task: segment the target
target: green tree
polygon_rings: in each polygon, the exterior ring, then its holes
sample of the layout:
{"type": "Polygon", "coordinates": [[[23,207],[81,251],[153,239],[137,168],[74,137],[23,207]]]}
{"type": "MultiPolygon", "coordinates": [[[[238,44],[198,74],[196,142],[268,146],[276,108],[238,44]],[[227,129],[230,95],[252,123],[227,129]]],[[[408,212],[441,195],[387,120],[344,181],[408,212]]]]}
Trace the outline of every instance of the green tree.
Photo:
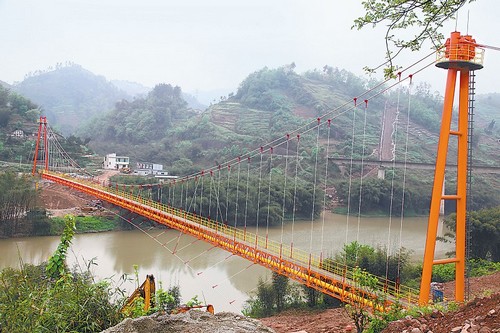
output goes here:
{"type": "Polygon", "coordinates": [[[363,270],[378,277],[385,277],[392,281],[398,281],[400,278],[401,272],[406,269],[409,263],[410,256],[410,252],[404,248],[393,254],[388,255],[386,248],[374,248],[368,245],[361,244],[355,241],[348,244],[345,244],[342,251],[336,255],[335,260],[351,267],[358,267],[363,270]]]}
{"type": "MultiPolygon", "coordinates": [[[[484,259],[489,259],[496,262],[500,262],[500,205],[498,207],[476,211],[472,211],[468,213],[469,224],[468,224],[470,235],[469,249],[471,258],[484,259]]],[[[445,219],[445,223],[452,233],[446,235],[444,241],[454,239],[455,235],[456,221],[456,214],[452,214],[447,218],[445,219]]]]}
{"type": "Polygon", "coordinates": [[[387,28],[385,36],[386,52],[386,56],[388,60],[388,64],[385,70],[386,75],[391,76],[399,68],[393,64],[393,59],[406,49],[413,51],[418,51],[422,46],[425,41],[429,40],[436,47],[441,46],[443,39],[443,35],[439,31],[445,21],[449,20],[463,6],[467,3],[473,2],[475,0],[446,0],[440,1],[418,0],[364,0],[362,3],[366,12],[365,15],[355,19],[353,28],[361,29],[366,26],[374,26],[380,24],[386,24],[387,28]],[[410,30],[414,35],[407,39],[399,37],[398,31],[402,31],[406,35],[410,30]],[[414,32],[410,29],[414,27],[414,32]]]}
{"type": "MultiPolygon", "coordinates": [[[[347,313],[354,322],[358,333],[362,333],[367,325],[369,324],[371,317],[368,311],[361,302],[354,302],[354,305],[346,305],[345,309],[347,313]]],[[[354,284],[357,288],[361,288],[371,293],[375,293],[377,289],[377,285],[378,281],[375,277],[364,270],[358,267],[353,269],[353,280],[354,284]]]]}
{"type": "Polygon", "coordinates": [[[19,176],[10,172],[0,173],[0,233],[2,233],[6,236],[11,236],[22,230],[22,225],[25,221],[26,213],[33,209],[35,204],[36,193],[30,178],[23,176],[19,176]]]}
{"type": "Polygon", "coordinates": [[[56,250],[53,255],[49,259],[46,268],[47,275],[52,278],[57,279],[62,278],[68,271],[66,264],[66,257],[67,251],[72,241],[73,237],[75,233],[75,220],[74,216],[70,215],[65,215],[65,227],[61,236],[61,240],[56,250]]]}
{"type": "Polygon", "coordinates": [[[259,280],[257,288],[257,298],[261,306],[261,310],[262,312],[257,315],[261,317],[268,316],[274,313],[275,297],[275,293],[274,293],[272,284],[266,284],[263,280],[259,280]]]}
{"type": "Polygon", "coordinates": [[[281,311],[285,308],[286,302],[286,296],[288,288],[288,279],[287,277],[282,275],[275,272],[273,272],[272,275],[272,284],[274,291],[275,297],[276,309],[279,313],[281,311]]]}
{"type": "MultiPolygon", "coordinates": [[[[403,184],[396,180],[393,184],[390,179],[377,179],[374,178],[363,181],[362,188],[359,179],[353,180],[349,186],[349,180],[343,180],[337,183],[336,188],[340,203],[347,205],[349,202],[352,214],[357,214],[360,206],[360,214],[383,213],[388,215],[399,216],[401,213],[401,209],[403,198],[403,184]],[[348,190],[351,185],[351,191],[348,190]],[[358,204],[361,199],[361,205],[358,204]]],[[[405,189],[405,193],[404,210],[419,214],[424,214],[428,213],[429,205],[429,197],[425,194],[430,192],[431,186],[419,180],[410,182],[405,189]]]]}
{"type": "Polygon", "coordinates": [[[308,285],[302,285],[303,290],[305,295],[306,303],[308,307],[313,308],[317,306],[318,305],[321,298],[321,293],[315,289],[307,286],[308,285]]]}

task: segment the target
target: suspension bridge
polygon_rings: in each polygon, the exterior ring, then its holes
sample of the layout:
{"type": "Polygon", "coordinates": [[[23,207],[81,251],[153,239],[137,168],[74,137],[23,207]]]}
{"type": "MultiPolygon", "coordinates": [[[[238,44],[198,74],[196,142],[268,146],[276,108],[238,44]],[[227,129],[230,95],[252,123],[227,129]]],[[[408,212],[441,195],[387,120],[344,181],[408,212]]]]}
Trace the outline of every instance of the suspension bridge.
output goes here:
{"type": "MultiPolygon", "coordinates": [[[[267,268],[344,302],[367,308],[383,310],[397,303],[407,306],[429,302],[430,284],[433,264],[454,263],[456,267],[456,300],[464,301],[465,250],[466,234],[465,226],[466,192],[470,179],[471,148],[473,103],[474,71],[482,68],[482,55],[486,46],[477,44],[471,37],[454,32],[444,48],[430,54],[399,73],[396,80],[389,79],[307,124],[230,161],[182,178],[172,180],[167,183],[136,186],[103,182],[84,172],[64,150],[49,126],[45,117],[40,118],[32,172],[46,179],[90,195],[201,240],[267,268]],[[367,117],[371,100],[407,82],[407,111],[406,120],[410,119],[412,82],[419,72],[434,64],[448,70],[448,78],[437,162],[433,167],[435,174],[421,288],[417,290],[401,285],[398,278],[392,281],[387,277],[369,275],[376,284],[368,286],[360,282],[359,270],[327,257],[328,249],[324,248],[323,233],[318,240],[313,233],[315,220],[321,208],[327,206],[327,188],[331,182],[329,171],[332,142],[332,123],[341,119],[351,119],[351,157],[349,161],[349,185],[357,173],[353,171],[355,144],[362,146],[359,175],[360,189],[349,188],[349,193],[362,192],[364,167],[371,162],[363,157],[368,150],[366,139],[367,117]],[[442,200],[457,200],[457,223],[456,258],[434,260],[439,208],[442,200]],[[458,138],[457,181],[457,194],[443,194],[443,183],[450,134],[458,138]],[[311,219],[310,250],[294,247],[293,224],[305,215],[311,219]],[[460,77],[458,129],[450,129],[457,73],[460,77]],[[269,239],[268,232],[270,225],[281,225],[282,233],[281,240],[269,239]],[[290,243],[283,243],[284,222],[292,224],[292,239],[290,243]],[[142,194],[141,188],[155,188],[159,201],[142,194]],[[321,251],[313,251],[313,245],[318,241],[321,251]]],[[[402,143],[404,154],[386,166],[403,166],[403,181],[411,164],[407,159],[408,135],[406,130],[406,142],[402,143]]],[[[348,205],[347,223],[356,224],[354,213],[360,218],[361,197],[355,208],[348,205]]],[[[399,222],[402,226],[404,214],[404,184],[399,222]]],[[[391,202],[389,221],[396,220],[391,202]]]]}

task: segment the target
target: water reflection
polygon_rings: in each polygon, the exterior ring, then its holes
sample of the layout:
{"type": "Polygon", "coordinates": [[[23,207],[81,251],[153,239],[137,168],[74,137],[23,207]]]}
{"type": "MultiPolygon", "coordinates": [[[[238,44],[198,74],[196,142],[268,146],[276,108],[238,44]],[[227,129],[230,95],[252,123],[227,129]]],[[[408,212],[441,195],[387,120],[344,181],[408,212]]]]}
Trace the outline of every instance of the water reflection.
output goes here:
{"type": "MultiPolygon", "coordinates": [[[[259,278],[267,279],[271,276],[268,270],[200,241],[173,230],[150,230],[148,235],[139,230],[76,235],[69,254],[69,265],[79,264],[84,268],[91,258],[96,258],[97,266],[92,265],[92,270],[100,278],[114,277],[115,281],[123,274],[130,274],[133,278],[134,265],[138,265],[139,276],[141,283],[146,274],[154,274],[166,289],[171,285],[179,284],[185,301],[195,295],[216,306],[216,311],[239,311],[248,297],[247,293],[255,288],[259,278]]],[[[348,223],[346,216],[326,213],[323,224],[323,216],[312,224],[312,243],[311,239],[311,221],[296,222],[293,226],[293,238],[291,224],[284,225],[283,244],[289,244],[293,239],[294,247],[327,255],[339,252],[346,240],[350,242],[354,240],[374,246],[389,246],[392,252],[400,246],[400,222],[398,218],[391,221],[387,218],[362,218],[350,217],[348,223]]],[[[37,264],[49,257],[58,245],[59,237],[32,237],[0,240],[0,267],[19,267],[20,258],[25,262],[37,264]]],[[[403,223],[401,243],[405,247],[414,251],[413,256],[415,260],[422,260],[426,234],[427,218],[406,218],[403,223]]],[[[259,235],[269,234],[269,238],[279,242],[282,237],[281,226],[268,229],[260,228],[259,235]]],[[[443,257],[445,252],[450,250],[451,244],[438,244],[435,257],[443,257]]],[[[135,286],[131,281],[126,287],[130,292],[135,286]]]]}

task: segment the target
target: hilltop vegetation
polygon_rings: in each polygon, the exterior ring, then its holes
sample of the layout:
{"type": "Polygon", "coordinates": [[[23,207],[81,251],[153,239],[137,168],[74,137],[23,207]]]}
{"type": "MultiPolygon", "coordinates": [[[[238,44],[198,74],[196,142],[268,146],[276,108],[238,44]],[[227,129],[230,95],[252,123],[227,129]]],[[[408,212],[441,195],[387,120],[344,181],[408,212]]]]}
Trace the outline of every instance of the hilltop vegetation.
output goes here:
{"type": "MultiPolygon", "coordinates": [[[[25,80],[14,87],[41,105],[51,124],[61,129],[62,133],[73,133],[76,129],[80,136],[91,140],[91,145],[101,154],[114,152],[131,156],[133,160],[154,161],[176,169],[184,168],[188,172],[243,153],[277,137],[282,137],[288,132],[332,110],[338,110],[332,113],[332,154],[340,157],[350,155],[352,112],[344,112],[353,105],[351,100],[379,82],[365,80],[345,70],[326,65],[322,68],[296,74],[295,63],[272,69],[266,67],[251,74],[241,83],[236,92],[222,98],[199,115],[190,108],[204,108],[191,96],[181,92],[181,88],[164,83],[172,89],[163,96],[156,87],[148,93],[146,87],[132,82],[120,81],[107,82],[104,77],[95,75],[78,65],[67,63],[48,70],[30,73],[25,80]],[[150,133],[144,129],[151,125],[154,130],[150,133]],[[138,94],[133,100],[130,94],[138,94]]],[[[431,91],[428,85],[420,84],[412,88],[410,120],[409,160],[433,162],[439,128],[442,97],[431,91]]],[[[370,101],[367,122],[366,152],[370,154],[378,148],[382,119],[385,108],[400,110],[400,124],[405,124],[408,104],[408,88],[399,91],[390,91],[370,101]]],[[[495,144],[495,131],[497,95],[478,97],[475,140],[477,151],[476,158],[485,163],[493,164],[496,151],[489,148],[495,144]]],[[[354,151],[357,158],[361,157],[361,141],[357,141],[354,151]]],[[[402,130],[397,134],[402,141],[404,134],[402,130]]],[[[362,121],[358,121],[357,130],[361,130],[362,121]]]]}
{"type": "MultiPolygon", "coordinates": [[[[353,97],[359,96],[371,87],[377,86],[379,82],[363,79],[345,70],[329,66],[297,74],[293,63],[277,68],[264,68],[251,74],[241,83],[236,92],[224,97],[201,113],[190,108],[180,87],[168,84],[159,84],[146,95],[133,99],[122,99],[110,106],[108,111],[93,117],[91,112],[84,117],[90,122],[78,132],[81,138],[73,137],[69,140],[75,148],[88,143],[100,155],[112,152],[130,156],[132,162],[145,161],[160,163],[173,175],[186,175],[222,163],[279,138],[306,124],[314,123],[317,117],[328,114],[323,120],[332,119],[330,134],[330,146],[326,147],[327,130],[323,129],[319,133],[322,144],[318,151],[312,137],[303,136],[301,143],[301,178],[307,182],[313,181],[314,158],[317,154],[323,164],[327,148],[331,157],[362,159],[380,159],[379,143],[381,139],[382,121],[386,113],[398,113],[399,129],[391,138],[396,140],[395,151],[396,157],[400,162],[405,155],[409,162],[434,162],[439,131],[442,97],[425,84],[411,86],[411,96],[408,87],[389,90],[368,101],[365,128],[363,122],[363,102],[361,97],[355,116],[353,111],[353,97]],[[353,129],[352,120],[354,116],[357,120],[353,129]],[[405,145],[408,141],[408,153],[405,145]]],[[[500,151],[498,142],[500,138],[495,111],[500,100],[497,95],[478,96],[474,138],[474,163],[496,165],[500,151]]],[[[425,214],[427,210],[432,177],[431,173],[413,171],[406,174],[408,196],[404,206],[414,214],[425,214]]],[[[361,213],[374,212],[388,214],[391,191],[389,180],[365,182],[363,192],[369,193],[372,200],[362,200],[361,213]]],[[[109,82],[75,65],[70,65],[31,75],[20,86],[29,87],[30,83],[48,81],[69,73],[82,76],[105,87],[109,82]]],[[[486,186],[499,183],[494,177],[476,176],[475,181],[475,202],[473,208],[490,207],[498,203],[498,186],[486,186]]],[[[345,188],[349,170],[332,165],[330,170],[331,186],[337,190],[345,188]]],[[[112,98],[81,105],[100,105],[100,111],[104,110],[112,98]]],[[[401,169],[389,174],[397,183],[403,179],[401,169]]],[[[339,192],[337,198],[340,204],[346,204],[345,193],[339,192]]],[[[352,175],[359,178],[360,166],[354,166],[352,175]]],[[[455,184],[448,180],[447,187],[452,194],[455,184]]],[[[76,87],[68,94],[73,97],[80,88],[76,87]]],[[[455,158],[452,141],[450,160],[455,158]]],[[[399,204],[394,204],[393,213],[399,210],[399,204]]],[[[447,210],[452,208],[453,203],[447,201],[447,210]]],[[[275,161],[277,169],[284,161],[275,161]]],[[[25,156],[31,148],[26,143],[25,156]]],[[[113,98],[117,88],[110,89],[113,98]]],[[[72,80],[70,74],[62,80],[72,80]]],[[[77,80],[70,85],[79,85],[77,80]]],[[[135,90],[141,88],[131,84],[135,90]]],[[[374,94],[385,87],[381,86],[374,94]]],[[[396,194],[402,191],[396,188],[396,194]]]]}
{"type": "Polygon", "coordinates": [[[36,120],[40,112],[37,105],[32,102],[28,99],[16,93],[10,91],[2,85],[0,85],[0,126],[4,127],[8,125],[12,117],[17,116],[19,120],[23,121],[23,120],[32,122],[36,120]]]}
{"type": "Polygon", "coordinates": [[[76,64],[69,63],[65,65],[59,64],[45,71],[37,71],[33,73],[29,73],[23,81],[13,87],[16,91],[34,101],[42,107],[51,124],[56,126],[62,133],[67,135],[73,133],[76,128],[93,117],[112,109],[115,102],[129,96],[121,91],[103,77],[96,75],[76,64]]]}
{"type": "Polygon", "coordinates": [[[143,98],[137,98],[131,102],[124,100],[117,103],[112,111],[98,118],[82,131],[82,135],[89,139],[92,147],[98,152],[102,154],[112,151],[122,154],[127,154],[136,160],[161,161],[164,155],[165,147],[169,143],[168,133],[178,124],[196,115],[193,110],[187,108],[187,102],[183,99],[180,87],[174,87],[169,84],[159,84],[143,98]]]}
{"type": "MultiPolygon", "coordinates": [[[[161,162],[172,175],[186,175],[218,164],[241,155],[277,138],[281,137],[327,113],[332,120],[329,156],[348,158],[363,159],[378,159],[384,113],[398,112],[399,130],[392,138],[396,140],[395,153],[400,162],[406,154],[407,161],[432,163],[435,159],[443,98],[424,83],[412,87],[410,96],[408,87],[386,92],[370,100],[367,107],[366,129],[363,124],[363,107],[356,111],[357,121],[352,129],[352,96],[359,96],[370,87],[376,86],[378,82],[365,80],[347,71],[328,66],[297,75],[292,64],[273,69],[264,68],[249,75],[240,85],[236,93],[232,93],[200,114],[186,107],[179,87],[159,85],[145,97],[129,102],[124,101],[117,103],[113,111],[93,123],[86,132],[91,134],[93,147],[102,154],[114,151],[131,156],[132,160],[161,162]],[[406,153],[406,130],[408,130],[408,153],[406,153]],[[366,133],[365,139],[361,140],[362,132],[366,133]]],[[[483,104],[478,102],[474,139],[475,147],[474,157],[477,163],[495,165],[499,151],[496,141],[497,129],[489,118],[492,112],[482,112],[483,104]]],[[[432,173],[412,171],[406,174],[408,196],[404,207],[411,214],[426,214],[430,198],[432,173]]],[[[371,200],[363,200],[360,212],[388,214],[391,194],[391,177],[384,181],[376,180],[365,182],[363,191],[371,200]]],[[[492,177],[476,176],[475,181],[475,202],[472,208],[491,207],[498,203],[498,190],[485,184],[499,182],[492,177]]],[[[313,181],[314,156],[318,153],[311,138],[303,137],[302,146],[301,178],[307,182],[313,181]]],[[[332,186],[339,190],[345,189],[347,172],[333,166],[330,175],[332,186]]],[[[320,163],[324,163],[327,131],[322,129],[319,136],[323,144],[319,152],[320,163]]],[[[389,174],[400,185],[403,177],[402,169],[389,174]]],[[[345,192],[338,193],[339,204],[346,204],[345,192]]],[[[454,190],[454,181],[448,181],[447,188],[451,194],[454,190]]],[[[359,178],[360,167],[356,165],[352,171],[354,176],[359,178]]],[[[393,213],[400,214],[400,203],[392,206],[393,213]]],[[[455,157],[452,141],[450,155],[452,161],[455,157]]],[[[446,209],[451,210],[454,204],[448,201],[446,209]]],[[[395,188],[394,196],[401,194],[401,189],[395,188]]],[[[494,108],[494,98],[488,100],[494,108]]],[[[275,161],[276,167],[284,162],[275,161]]]]}
{"type": "Polygon", "coordinates": [[[26,161],[32,152],[33,148],[30,142],[25,140],[20,136],[32,136],[36,131],[36,121],[40,113],[38,106],[24,97],[16,93],[12,92],[0,85],[0,160],[9,161],[11,160],[19,162],[20,159],[26,161]]]}
{"type": "MultiPolygon", "coordinates": [[[[48,118],[51,125],[65,135],[70,135],[82,130],[83,126],[93,119],[105,115],[114,108],[116,103],[124,101],[132,101],[136,98],[144,98],[152,89],[135,82],[119,80],[108,81],[105,77],[95,74],[75,63],[68,62],[58,64],[45,70],[38,70],[27,74],[23,81],[16,83],[10,88],[29,98],[39,105],[48,118]]],[[[187,100],[190,106],[199,109],[205,108],[192,96],[186,93],[183,97],[187,100]]]]}

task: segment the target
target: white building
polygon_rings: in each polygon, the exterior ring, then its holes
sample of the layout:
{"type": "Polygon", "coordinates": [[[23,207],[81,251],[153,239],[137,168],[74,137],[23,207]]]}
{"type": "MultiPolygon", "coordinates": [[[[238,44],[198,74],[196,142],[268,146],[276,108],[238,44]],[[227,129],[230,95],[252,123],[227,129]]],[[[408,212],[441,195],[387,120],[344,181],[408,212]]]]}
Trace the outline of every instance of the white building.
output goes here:
{"type": "Polygon", "coordinates": [[[110,169],[119,170],[125,168],[129,168],[130,166],[130,161],[129,157],[125,156],[117,156],[115,152],[111,154],[107,154],[104,159],[103,166],[104,169],[110,169]]]}
{"type": "Polygon", "coordinates": [[[13,131],[11,135],[13,137],[24,137],[24,131],[19,129],[16,129],[18,130],[13,131]]]}
{"type": "Polygon", "coordinates": [[[152,163],[146,162],[138,162],[136,165],[136,169],[133,174],[135,174],[143,176],[152,175],[168,175],[168,172],[164,171],[163,170],[163,165],[159,164],[152,163]]]}

